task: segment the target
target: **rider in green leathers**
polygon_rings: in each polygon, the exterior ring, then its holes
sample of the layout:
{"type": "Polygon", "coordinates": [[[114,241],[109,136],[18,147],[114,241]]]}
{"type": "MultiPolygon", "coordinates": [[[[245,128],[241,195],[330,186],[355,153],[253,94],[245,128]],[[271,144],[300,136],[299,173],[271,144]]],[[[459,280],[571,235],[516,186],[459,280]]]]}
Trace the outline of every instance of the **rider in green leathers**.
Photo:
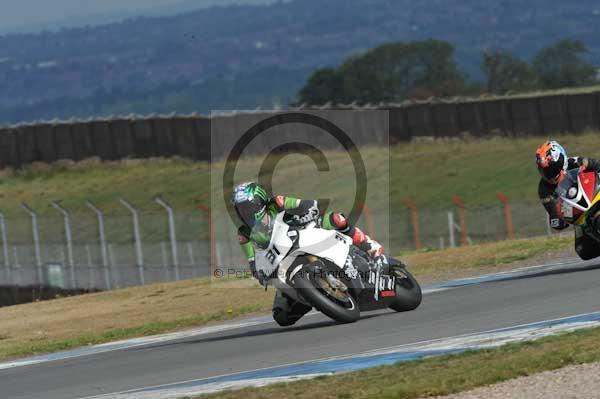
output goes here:
{"type": "MultiPolygon", "coordinates": [[[[248,182],[239,185],[235,188],[232,197],[232,205],[242,223],[238,230],[238,238],[243,252],[249,263],[252,274],[264,286],[268,277],[256,272],[254,257],[256,247],[265,249],[270,242],[271,224],[277,214],[284,211],[293,223],[304,224],[314,221],[319,221],[322,228],[336,230],[352,238],[353,244],[375,258],[383,255],[384,249],[379,243],[372,239],[357,227],[350,225],[342,213],[334,212],[327,212],[321,218],[317,200],[303,200],[291,197],[270,195],[264,188],[253,182],[248,182]]],[[[312,308],[293,300],[278,290],[276,294],[273,306],[273,317],[280,326],[291,326],[312,308]]]]}

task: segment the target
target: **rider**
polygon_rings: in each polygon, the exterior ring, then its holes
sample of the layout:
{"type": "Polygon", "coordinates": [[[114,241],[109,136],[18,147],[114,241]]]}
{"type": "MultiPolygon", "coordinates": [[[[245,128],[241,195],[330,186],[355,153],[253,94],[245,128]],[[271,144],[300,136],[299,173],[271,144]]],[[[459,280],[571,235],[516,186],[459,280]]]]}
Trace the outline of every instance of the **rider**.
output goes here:
{"type": "MultiPolygon", "coordinates": [[[[284,211],[295,223],[306,224],[312,221],[320,222],[321,227],[330,230],[336,230],[352,238],[353,244],[368,253],[371,257],[376,258],[383,255],[384,249],[379,243],[372,239],[357,227],[350,225],[342,213],[334,212],[327,212],[320,218],[320,211],[316,200],[303,200],[291,197],[269,195],[266,190],[254,182],[247,182],[239,185],[235,188],[232,197],[232,204],[242,223],[238,230],[238,238],[243,252],[248,260],[252,274],[259,281],[261,285],[265,285],[268,279],[262,272],[257,274],[254,260],[255,252],[255,246],[264,249],[269,245],[271,222],[279,212],[284,211]]],[[[311,307],[293,300],[278,290],[275,297],[273,307],[273,316],[276,322],[282,326],[292,325],[311,309],[311,307]]]]}
{"type": "MultiPolygon", "coordinates": [[[[563,147],[557,141],[545,141],[536,151],[536,164],[541,177],[538,187],[538,194],[541,201],[549,216],[549,223],[552,228],[556,230],[562,230],[569,226],[558,216],[556,187],[561,182],[565,175],[566,171],[577,168],[583,171],[594,170],[600,173],[600,162],[594,159],[579,157],[568,157],[563,147]]],[[[600,256],[600,244],[590,237],[584,234],[580,227],[576,227],[575,234],[575,250],[580,257],[585,260],[600,256]]],[[[600,222],[597,227],[593,228],[600,228],[600,222]]]]}

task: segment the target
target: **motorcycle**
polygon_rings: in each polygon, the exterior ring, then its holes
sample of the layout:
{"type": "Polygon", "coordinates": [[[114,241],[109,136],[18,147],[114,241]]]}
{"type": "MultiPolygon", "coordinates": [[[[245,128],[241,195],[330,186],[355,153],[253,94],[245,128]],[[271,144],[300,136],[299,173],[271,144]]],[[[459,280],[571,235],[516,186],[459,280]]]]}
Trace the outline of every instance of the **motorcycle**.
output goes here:
{"type": "Polygon", "coordinates": [[[556,192],[559,198],[557,202],[557,210],[559,217],[567,223],[574,225],[578,233],[587,235],[600,242],[600,232],[597,228],[595,218],[600,211],[600,179],[598,175],[595,171],[581,171],[578,169],[573,169],[566,172],[566,175],[556,188],[556,192]]]}
{"type": "Polygon", "coordinates": [[[314,221],[304,225],[294,225],[285,220],[285,212],[280,212],[273,221],[271,238],[267,247],[254,253],[257,272],[268,276],[267,284],[273,285],[291,298],[313,307],[334,320],[344,323],[350,323],[358,320],[361,311],[366,311],[389,308],[399,312],[414,310],[421,304],[422,296],[420,285],[402,263],[390,257],[387,262],[375,262],[364,252],[352,245],[352,238],[337,231],[323,229],[314,221]]]}

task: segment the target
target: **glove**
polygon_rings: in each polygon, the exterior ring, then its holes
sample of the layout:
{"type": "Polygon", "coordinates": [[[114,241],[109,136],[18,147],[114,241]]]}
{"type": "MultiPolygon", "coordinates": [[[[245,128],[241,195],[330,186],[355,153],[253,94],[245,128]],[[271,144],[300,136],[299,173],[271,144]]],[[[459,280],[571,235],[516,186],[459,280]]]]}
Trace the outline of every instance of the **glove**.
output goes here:
{"type": "Polygon", "coordinates": [[[269,278],[262,270],[257,273],[257,280],[259,281],[260,285],[266,288],[269,280],[269,278]]]}
{"type": "Polygon", "coordinates": [[[375,259],[380,256],[384,253],[384,249],[381,245],[381,244],[367,236],[367,237],[366,241],[362,244],[361,245],[361,249],[365,250],[370,257],[374,259],[375,259]]]}
{"type": "Polygon", "coordinates": [[[374,259],[374,263],[378,266],[381,267],[387,264],[388,264],[388,262],[387,257],[383,254],[382,254],[372,258],[374,259]]]}
{"type": "Polygon", "coordinates": [[[317,201],[313,201],[313,204],[308,208],[307,212],[303,215],[293,215],[293,219],[296,223],[301,224],[306,224],[316,220],[318,220],[319,214],[319,209],[317,205],[317,201]]]}
{"type": "Polygon", "coordinates": [[[267,283],[269,279],[264,272],[264,271],[261,270],[257,272],[256,267],[255,261],[251,260],[249,263],[251,272],[253,277],[257,279],[260,285],[266,287],[266,283],[267,283]]]}

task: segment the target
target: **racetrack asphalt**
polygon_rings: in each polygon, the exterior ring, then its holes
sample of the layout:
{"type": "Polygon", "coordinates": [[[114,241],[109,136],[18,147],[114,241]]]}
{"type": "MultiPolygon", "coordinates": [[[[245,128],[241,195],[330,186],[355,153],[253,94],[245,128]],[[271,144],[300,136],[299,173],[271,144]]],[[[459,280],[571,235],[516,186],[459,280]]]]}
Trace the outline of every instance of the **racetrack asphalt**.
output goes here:
{"type": "Polygon", "coordinates": [[[132,389],[216,376],[268,367],[355,353],[422,341],[484,331],[584,313],[600,311],[600,265],[588,262],[567,265],[559,269],[506,280],[462,287],[425,295],[421,307],[415,311],[406,313],[387,311],[364,313],[362,319],[353,324],[339,325],[321,315],[311,315],[304,318],[294,327],[282,328],[273,323],[257,325],[143,346],[49,362],[0,370],[0,387],[3,398],[52,399],[80,398],[132,389]]]}

